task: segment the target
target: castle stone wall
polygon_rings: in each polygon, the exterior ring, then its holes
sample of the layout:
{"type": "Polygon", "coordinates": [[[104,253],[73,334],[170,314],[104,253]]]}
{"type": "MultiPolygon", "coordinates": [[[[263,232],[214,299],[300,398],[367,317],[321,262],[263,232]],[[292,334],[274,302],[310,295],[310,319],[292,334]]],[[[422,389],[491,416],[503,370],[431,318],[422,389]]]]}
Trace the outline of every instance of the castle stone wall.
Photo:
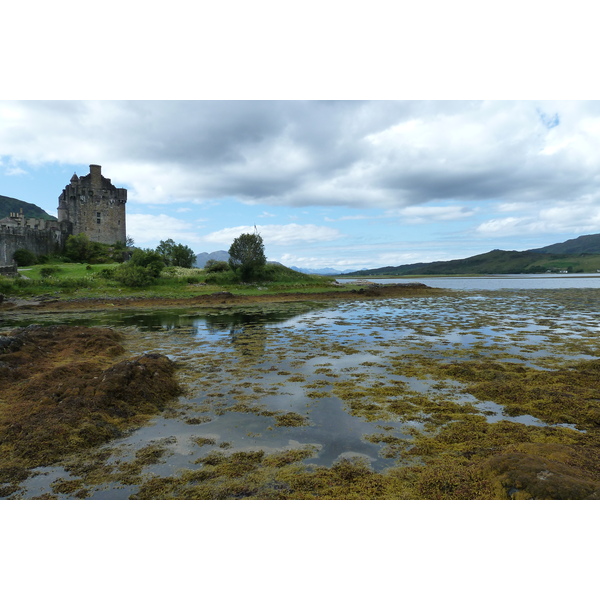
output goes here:
{"type": "Polygon", "coordinates": [[[126,243],[126,212],[127,190],[123,188],[116,188],[109,179],[102,176],[100,165],[90,165],[90,174],[80,177],[74,175],[59,197],[58,221],[51,221],[40,219],[26,219],[23,214],[13,214],[0,220],[0,265],[13,265],[13,253],[19,249],[27,249],[38,255],[60,252],[63,248],[69,235],[86,234],[89,240],[111,245],[119,242],[126,243]]]}
{"type": "Polygon", "coordinates": [[[13,227],[0,226],[0,265],[11,265],[13,262],[13,255],[16,250],[23,249],[27,249],[38,255],[50,254],[61,250],[69,234],[69,228],[66,224],[60,229],[40,229],[38,230],[23,226],[13,227]]]}
{"type": "Polygon", "coordinates": [[[126,243],[126,218],[125,207],[127,199],[127,190],[122,188],[116,188],[109,179],[102,176],[100,165],[90,165],[90,174],[79,178],[75,174],[59,197],[58,218],[60,222],[67,221],[73,223],[73,236],[84,232],[90,240],[107,244],[113,244],[117,242],[126,243]]]}

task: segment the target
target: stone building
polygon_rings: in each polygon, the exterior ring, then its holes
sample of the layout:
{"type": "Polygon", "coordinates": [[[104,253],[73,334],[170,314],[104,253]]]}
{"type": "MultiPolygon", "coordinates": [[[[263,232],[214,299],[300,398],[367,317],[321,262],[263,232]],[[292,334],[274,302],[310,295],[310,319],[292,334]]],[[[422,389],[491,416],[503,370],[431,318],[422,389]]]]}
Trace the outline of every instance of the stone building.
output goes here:
{"type": "Polygon", "coordinates": [[[69,224],[45,219],[26,218],[22,211],[18,213],[12,213],[7,217],[0,219],[0,265],[12,265],[14,251],[23,248],[27,249],[38,255],[49,254],[60,251],[71,230],[69,224]]]}
{"type": "Polygon", "coordinates": [[[90,165],[90,173],[79,178],[75,173],[59,197],[58,216],[58,221],[72,223],[72,235],[83,233],[87,235],[90,240],[107,244],[113,244],[117,242],[126,243],[126,223],[125,206],[127,199],[127,190],[122,188],[116,188],[109,179],[101,175],[101,165],[90,165]]]}
{"type": "Polygon", "coordinates": [[[80,177],[74,175],[59,197],[58,220],[50,220],[26,218],[23,213],[12,213],[7,217],[0,220],[0,265],[12,265],[14,251],[25,248],[38,255],[58,252],[62,249],[69,235],[86,234],[90,240],[107,244],[126,243],[126,221],[125,206],[127,199],[127,189],[116,188],[109,179],[102,176],[100,165],[90,165],[90,174],[80,177]]]}

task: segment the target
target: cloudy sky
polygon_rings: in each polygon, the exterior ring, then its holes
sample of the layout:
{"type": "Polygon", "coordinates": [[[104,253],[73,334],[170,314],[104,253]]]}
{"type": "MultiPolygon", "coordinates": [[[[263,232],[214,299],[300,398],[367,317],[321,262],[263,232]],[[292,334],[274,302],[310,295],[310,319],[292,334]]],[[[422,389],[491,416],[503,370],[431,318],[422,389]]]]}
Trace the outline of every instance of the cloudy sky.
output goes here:
{"type": "Polygon", "coordinates": [[[140,247],[153,247],[167,237],[190,246],[196,253],[227,249],[235,237],[256,227],[264,239],[268,259],[299,267],[353,269],[460,258],[497,248],[524,250],[600,231],[600,102],[546,101],[0,101],[0,194],[35,203],[55,216],[58,196],[74,172],[87,175],[90,163],[102,165],[103,174],[128,191],[128,232],[140,247]]]}

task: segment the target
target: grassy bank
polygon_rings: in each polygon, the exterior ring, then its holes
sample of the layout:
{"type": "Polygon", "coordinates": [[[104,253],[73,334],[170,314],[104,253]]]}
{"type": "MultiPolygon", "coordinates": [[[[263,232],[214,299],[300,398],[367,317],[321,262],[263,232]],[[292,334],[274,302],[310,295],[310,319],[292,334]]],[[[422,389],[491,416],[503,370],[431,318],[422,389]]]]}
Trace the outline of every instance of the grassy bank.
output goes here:
{"type": "MultiPolygon", "coordinates": [[[[255,281],[248,283],[242,282],[235,272],[210,273],[203,269],[186,269],[178,267],[168,267],[158,277],[145,286],[129,286],[111,278],[111,271],[118,268],[119,264],[93,265],[74,263],[52,263],[19,269],[19,278],[0,277],[0,293],[6,297],[29,298],[40,296],[49,296],[56,299],[136,297],[141,298],[188,298],[226,291],[236,295],[255,295],[276,294],[284,292],[303,292],[310,293],[330,291],[337,285],[334,278],[300,273],[279,265],[267,265],[255,281]]],[[[357,288],[361,286],[350,286],[345,289],[357,288]]]]}

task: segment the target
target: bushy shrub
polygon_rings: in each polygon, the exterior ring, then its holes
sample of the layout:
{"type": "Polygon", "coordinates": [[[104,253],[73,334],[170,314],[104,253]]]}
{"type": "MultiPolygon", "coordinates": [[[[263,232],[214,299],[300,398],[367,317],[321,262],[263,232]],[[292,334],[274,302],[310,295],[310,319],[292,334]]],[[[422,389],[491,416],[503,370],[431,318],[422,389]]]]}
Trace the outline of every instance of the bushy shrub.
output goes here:
{"type": "Polygon", "coordinates": [[[213,273],[227,271],[231,268],[227,261],[218,261],[213,259],[209,259],[205,264],[204,268],[207,273],[213,273]]]}
{"type": "Polygon", "coordinates": [[[56,266],[46,266],[48,267],[43,267],[40,271],[40,275],[44,278],[52,276],[62,271],[63,270],[56,266]]]}
{"type": "Polygon", "coordinates": [[[60,288],[61,291],[66,291],[71,292],[80,289],[85,288],[83,289],[94,287],[96,284],[92,277],[82,277],[78,278],[67,278],[59,280],[56,285],[60,288]]]}
{"type": "Polygon", "coordinates": [[[189,276],[185,278],[186,282],[186,283],[191,284],[201,283],[203,280],[204,279],[200,276],[189,276]]]}
{"type": "Polygon", "coordinates": [[[145,267],[131,264],[126,264],[118,267],[112,271],[112,279],[128,287],[142,287],[151,284],[156,278],[153,271],[149,267],[145,267]]]}
{"type": "Polygon", "coordinates": [[[207,284],[222,285],[228,285],[240,283],[241,279],[240,274],[235,271],[231,270],[216,272],[211,273],[206,276],[205,281],[207,284]]]}
{"type": "Polygon", "coordinates": [[[110,245],[90,240],[84,232],[76,235],[72,235],[68,237],[65,246],[65,255],[75,262],[85,262],[93,264],[99,264],[113,262],[113,249],[110,245]]]}
{"type": "Polygon", "coordinates": [[[0,294],[9,294],[13,292],[14,288],[14,283],[13,279],[8,277],[0,276],[0,294]]]}
{"type": "Polygon", "coordinates": [[[27,249],[22,248],[15,251],[13,255],[13,260],[16,262],[18,267],[30,266],[36,264],[37,258],[35,254],[31,251],[27,249]]]}
{"type": "Polygon", "coordinates": [[[98,277],[103,279],[110,280],[114,279],[114,273],[115,269],[108,268],[104,268],[102,269],[93,275],[96,277],[98,277]]]}
{"type": "Polygon", "coordinates": [[[34,280],[22,277],[17,277],[12,280],[13,282],[13,287],[17,290],[23,290],[37,286],[40,283],[34,280]]]}
{"type": "Polygon", "coordinates": [[[135,249],[130,260],[130,261],[122,266],[125,267],[134,266],[146,268],[153,274],[153,277],[158,277],[166,265],[160,254],[154,250],[149,250],[135,249]]]}

